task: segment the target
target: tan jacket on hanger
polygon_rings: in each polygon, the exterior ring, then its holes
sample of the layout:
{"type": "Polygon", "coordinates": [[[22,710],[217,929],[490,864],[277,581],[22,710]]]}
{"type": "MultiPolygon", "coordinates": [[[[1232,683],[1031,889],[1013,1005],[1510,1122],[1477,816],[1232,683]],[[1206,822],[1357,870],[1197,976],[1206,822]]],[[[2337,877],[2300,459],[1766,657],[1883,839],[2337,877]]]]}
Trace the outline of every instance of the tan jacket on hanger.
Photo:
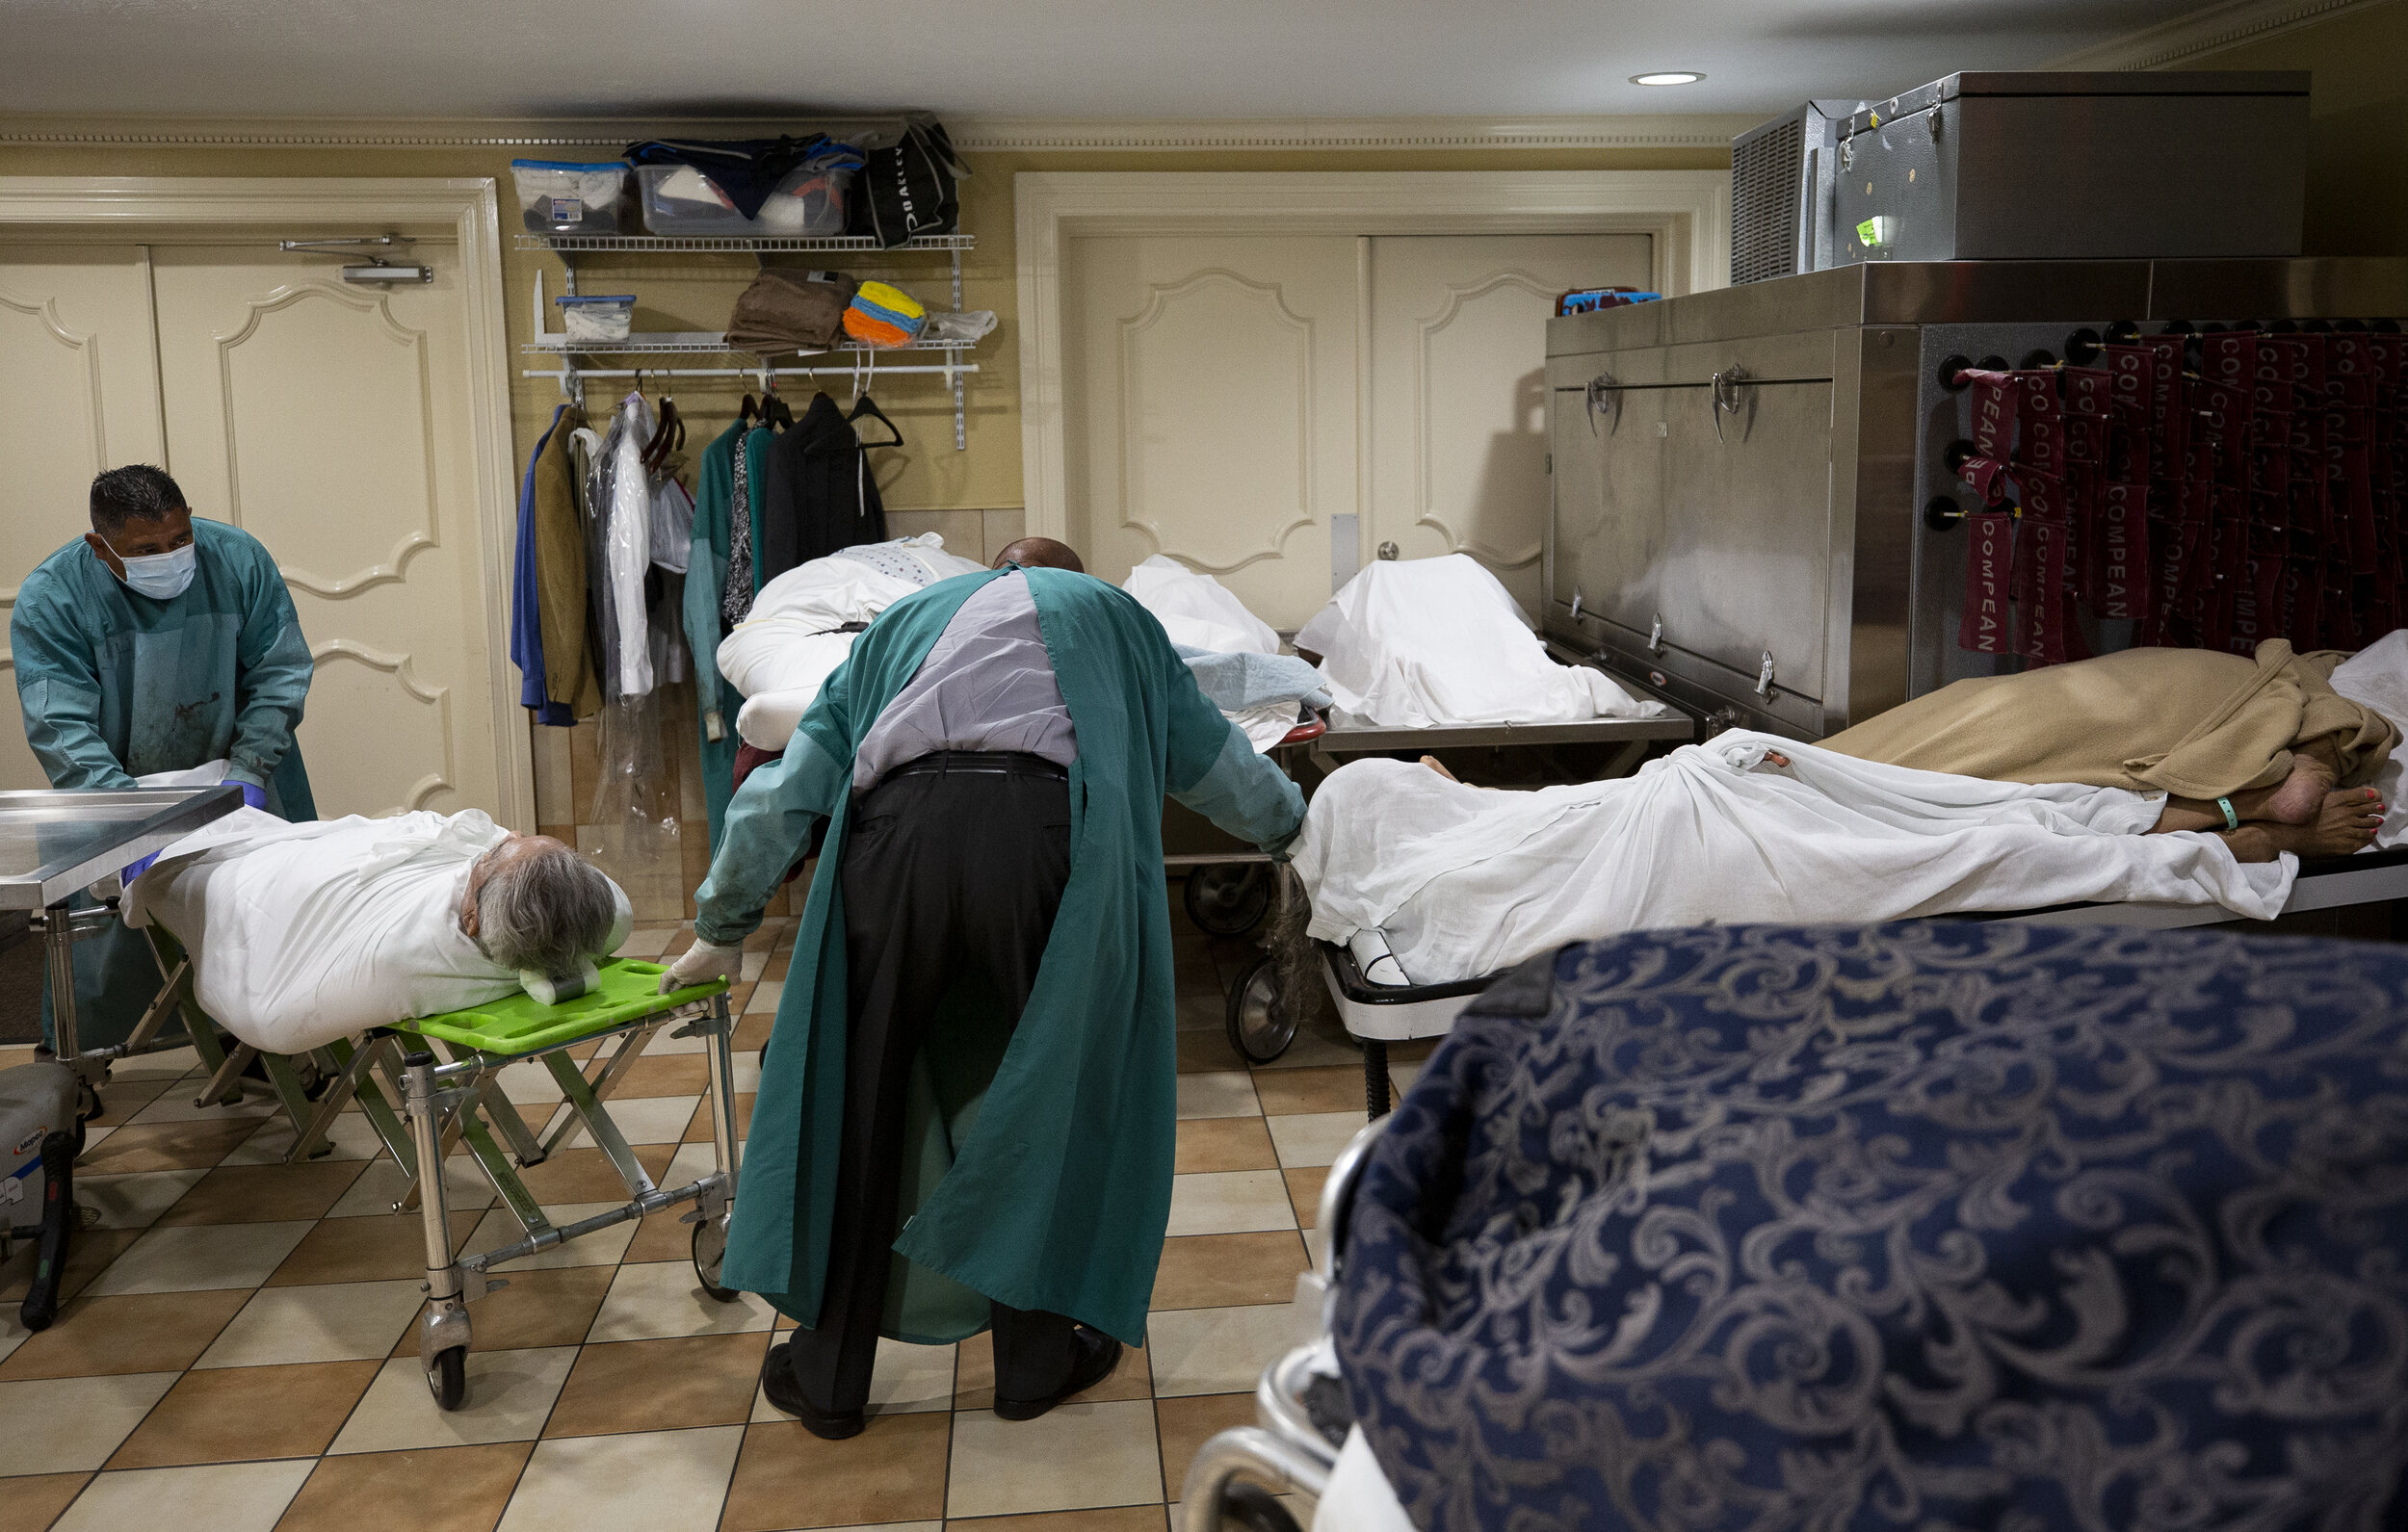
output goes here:
{"type": "Polygon", "coordinates": [[[568,445],[572,431],[585,424],[582,412],[572,404],[562,413],[537,458],[534,474],[537,606],[544,653],[546,694],[551,701],[567,706],[575,717],[585,718],[600,711],[603,700],[588,639],[588,552],[578,499],[578,472],[568,445]]]}

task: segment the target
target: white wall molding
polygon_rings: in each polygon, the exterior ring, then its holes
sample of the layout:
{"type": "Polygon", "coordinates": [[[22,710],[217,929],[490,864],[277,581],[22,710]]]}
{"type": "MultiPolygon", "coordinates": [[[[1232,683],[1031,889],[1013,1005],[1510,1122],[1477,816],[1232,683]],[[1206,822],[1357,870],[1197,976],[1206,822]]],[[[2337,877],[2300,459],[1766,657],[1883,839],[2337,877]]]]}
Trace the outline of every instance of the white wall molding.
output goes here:
{"type": "MultiPolygon", "coordinates": [[[[1727,149],[1731,138],[1758,122],[1759,114],[1560,117],[1515,118],[1438,117],[1199,119],[1102,119],[959,117],[947,122],[958,147],[974,152],[1209,151],[1241,149],[1324,150],[1727,149]]],[[[851,133],[893,128],[896,118],[815,117],[694,119],[617,117],[541,119],[318,119],[0,116],[0,144],[68,146],[219,147],[574,150],[617,150],[631,141],[659,136],[742,137],[805,128],[851,133]]]]}
{"type": "Polygon", "coordinates": [[[2186,64],[2240,44],[2331,19],[2348,12],[2369,8],[2388,0],[2226,0],[2195,13],[2054,60],[2050,68],[2156,70],[2186,64]]]}
{"type": "Polygon", "coordinates": [[[0,177],[0,234],[69,232],[118,240],[150,234],[203,240],[232,232],[251,241],[355,226],[436,232],[457,241],[467,340],[467,385],[478,534],[469,557],[476,586],[467,596],[485,616],[481,641],[492,699],[489,718],[501,796],[497,818],[515,829],[536,828],[532,742],[509,657],[508,598],[515,532],[516,482],[509,391],[511,362],[506,335],[497,188],[493,178],[383,178],[37,177],[0,177]]]}
{"type": "Polygon", "coordinates": [[[957,145],[967,150],[1043,152],[1135,150],[1173,152],[1233,149],[1346,150],[1690,148],[1727,150],[1732,138],[1762,121],[1763,114],[1669,115],[1531,117],[1528,118],[1431,117],[1104,120],[970,117],[949,126],[957,145]]]}
{"type": "Polygon", "coordinates": [[[1726,170],[1591,171],[1325,172],[1021,172],[1014,177],[1025,506],[1030,533],[1062,537],[1068,526],[1062,273],[1064,241],[1080,236],[1183,233],[1387,235],[1547,233],[1643,233],[1652,237],[1657,289],[1670,296],[1726,285],[1729,256],[1730,173],[1726,170]]]}

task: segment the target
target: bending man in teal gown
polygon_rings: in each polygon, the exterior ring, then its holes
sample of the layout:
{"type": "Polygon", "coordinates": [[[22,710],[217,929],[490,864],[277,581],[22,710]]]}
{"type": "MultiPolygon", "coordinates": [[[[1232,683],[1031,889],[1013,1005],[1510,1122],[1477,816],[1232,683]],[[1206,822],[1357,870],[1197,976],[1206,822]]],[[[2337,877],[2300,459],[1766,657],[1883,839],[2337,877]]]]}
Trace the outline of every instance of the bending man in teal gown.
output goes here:
{"type": "Polygon", "coordinates": [[[826,1439],[861,1431],[877,1336],[935,1344],[994,1329],[997,1415],[1026,1420],[1110,1375],[1125,1342],[1139,1343],[1169,1209],[1176,1109],[1175,990],[1160,828],[1165,793],[1277,855],[1301,828],[1302,795],[1201,693],[1159,624],[1133,597],[1074,570],[1067,548],[1017,545],[1006,569],[948,579],[894,604],[862,633],[776,761],[753,772],[735,795],[709,876],[697,895],[696,944],[673,963],[665,988],[741,971],[741,945],[822,818],[828,823],[760,1079],[721,1281],[762,1294],[803,1327],[767,1355],[762,1381],[771,1401],[826,1439]]]}
{"type": "MultiPolygon", "coordinates": [[[[131,789],[142,776],[226,761],[226,780],[243,786],[248,800],[294,821],[317,818],[296,738],[314,668],[289,594],[270,554],[254,537],[231,525],[194,518],[180,487],[160,468],[132,464],[98,475],[90,490],[91,532],[50,556],[24,580],[10,623],[11,650],[28,740],[54,789],[131,789]]],[[[159,987],[161,977],[144,939],[120,924],[75,946],[78,1041],[85,1049],[123,1041],[159,987]]],[[[51,1037],[50,999],[45,986],[42,1028],[51,1037]]]]}

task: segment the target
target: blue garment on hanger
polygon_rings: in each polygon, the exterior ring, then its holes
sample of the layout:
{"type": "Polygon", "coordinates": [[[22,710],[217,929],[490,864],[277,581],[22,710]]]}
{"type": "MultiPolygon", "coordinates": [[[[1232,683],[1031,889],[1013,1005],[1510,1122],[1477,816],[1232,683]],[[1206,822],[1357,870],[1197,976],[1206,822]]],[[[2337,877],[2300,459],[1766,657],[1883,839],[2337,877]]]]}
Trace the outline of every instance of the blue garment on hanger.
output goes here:
{"type": "Polygon", "coordinates": [[[519,499],[516,548],[512,584],[510,656],[522,671],[521,703],[534,713],[537,724],[567,728],[576,721],[568,705],[549,700],[537,582],[537,544],[535,525],[536,472],[545,447],[567,406],[559,406],[530,454],[519,499]]]}

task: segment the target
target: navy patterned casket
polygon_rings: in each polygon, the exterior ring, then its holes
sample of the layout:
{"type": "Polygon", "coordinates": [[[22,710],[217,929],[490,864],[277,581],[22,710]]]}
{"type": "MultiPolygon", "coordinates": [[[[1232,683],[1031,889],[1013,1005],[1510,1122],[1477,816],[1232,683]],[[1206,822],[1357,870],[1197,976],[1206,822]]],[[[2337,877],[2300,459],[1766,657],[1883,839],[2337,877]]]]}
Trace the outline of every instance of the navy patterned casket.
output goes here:
{"type": "Polygon", "coordinates": [[[1650,932],[1564,949],[1500,981],[1432,1057],[1377,1142],[1356,1196],[1337,1311],[1337,1344],[1356,1417],[1404,1507],[1424,1532],[1576,1527],[1716,1529],[2408,1527],[2408,952],[2380,946],[2122,929],[1924,922],[1870,927],[1749,926],[1650,932]]]}

